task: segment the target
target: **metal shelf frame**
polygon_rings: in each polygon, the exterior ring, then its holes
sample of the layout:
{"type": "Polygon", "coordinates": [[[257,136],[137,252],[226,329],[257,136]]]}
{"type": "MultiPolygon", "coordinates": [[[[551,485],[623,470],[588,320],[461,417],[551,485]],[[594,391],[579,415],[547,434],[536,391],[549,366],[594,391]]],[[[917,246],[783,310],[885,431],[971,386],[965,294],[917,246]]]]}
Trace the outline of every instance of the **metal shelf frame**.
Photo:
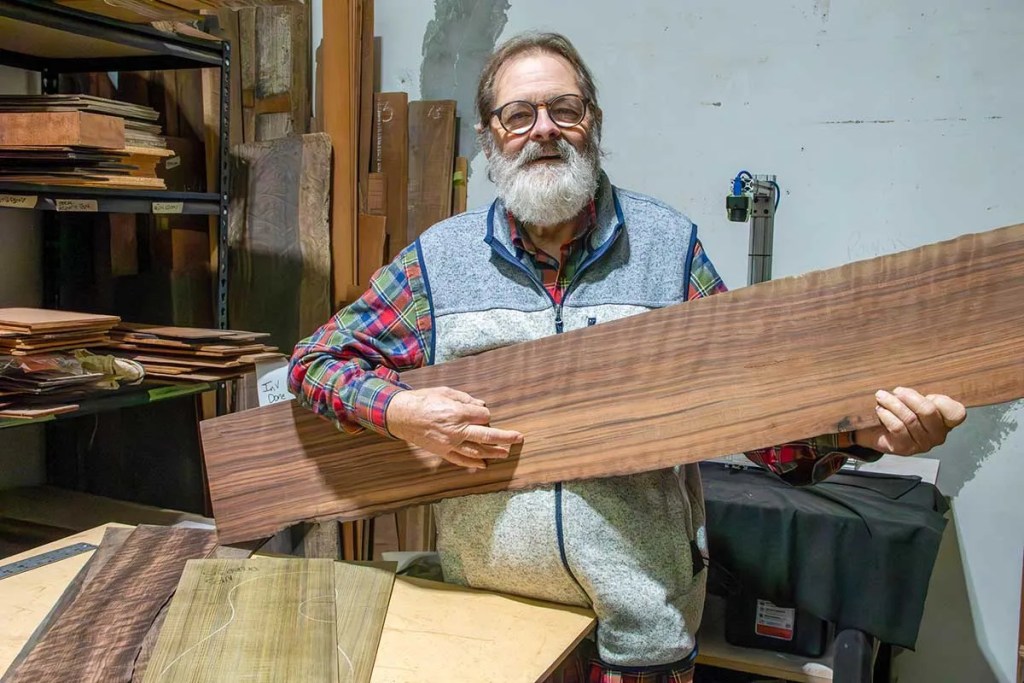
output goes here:
{"type": "MultiPolygon", "coordinates": [[[[218,155],[219,190],[211,193],[179,193],[162,191],[64,187],[0,182],[0,194],[31,195],[38,197],[34,209],[50,212],[57,210],[57,199],[96,199],[97,211],[116,213],[153,213],[153,202],[182,202],[182,213],[218,215],[216,319],[220,328],[227,329],[228,207],[230,180],[228,153],[230,116],[230,44],[225,41],[215,43],[181,35],[163,33],[146,25],[132,24],[66,7],[44,0],[0,0],[0,18],[96,39],[98,45],[117,43],[145,53],[115,57],[84,54],[77,58],[57,57],[0,49],[0,64],[41,72],[43,94],[57,94],[60,74],[97,72],[205,68],[219,68],[221,97],[219,105],[220,131],[218,155]]],[[[44,266],[53,273],[60,268],[54,248],[44,252],[44,266]]],[[[49,305],[59,304],[53,287],[45,296],[49,305]]],[[[52,235],[52,227],[44,226],[44,230],[52,235]]]]}

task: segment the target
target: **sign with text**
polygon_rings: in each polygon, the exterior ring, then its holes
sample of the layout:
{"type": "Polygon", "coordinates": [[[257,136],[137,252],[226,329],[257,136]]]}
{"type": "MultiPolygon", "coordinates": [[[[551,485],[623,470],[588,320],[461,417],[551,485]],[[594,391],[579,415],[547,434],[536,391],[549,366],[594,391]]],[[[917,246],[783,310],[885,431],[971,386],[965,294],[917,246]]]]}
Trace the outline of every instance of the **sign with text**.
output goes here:
{"type": "Polygon", "coordinates": [[[56,210],[59,212],[98,212],[98,204],[97,200],[74,199],[56,199],[56,210]]]}
{"type": "Polygon", "coordinates": [[[181,214],[183,211],[183,202],[152,202],[152,212],[155,214],[181,214]]]}
{"type": "Polygon", "coordinates": [[[258,402],[261,407],[293,399],[295,397],[288,391],[287,380],[287,373],[288,361],[283,357],[275,360],[256,362],[256,371],[258,402]]]}
{"type": "Polygon", "coordinates": [[[0,194],[0,208],[14,208],[31,209],[35,208],[37,201],[37,197],[29,195],[14,195],[0,194]]]}

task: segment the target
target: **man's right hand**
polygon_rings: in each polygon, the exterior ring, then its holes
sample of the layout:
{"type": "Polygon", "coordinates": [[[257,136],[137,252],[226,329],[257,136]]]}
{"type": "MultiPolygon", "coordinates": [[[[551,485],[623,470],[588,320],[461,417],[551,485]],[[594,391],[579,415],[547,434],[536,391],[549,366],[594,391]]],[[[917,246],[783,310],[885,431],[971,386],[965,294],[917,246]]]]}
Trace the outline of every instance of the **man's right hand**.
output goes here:
{"type": "Polygon", "coordinates": [[[418,447],[435,454],[456,465],[474,469],[485,468],[487,459],[508,457],[510,445],[522,443],[523,435],[519,432],[489,427],[490,413],[484,402],[465,393],[448,387],[436,387],[423,389],[400,391],[390,400],[385,417],[387,428],[392,435],[418,447]]]}

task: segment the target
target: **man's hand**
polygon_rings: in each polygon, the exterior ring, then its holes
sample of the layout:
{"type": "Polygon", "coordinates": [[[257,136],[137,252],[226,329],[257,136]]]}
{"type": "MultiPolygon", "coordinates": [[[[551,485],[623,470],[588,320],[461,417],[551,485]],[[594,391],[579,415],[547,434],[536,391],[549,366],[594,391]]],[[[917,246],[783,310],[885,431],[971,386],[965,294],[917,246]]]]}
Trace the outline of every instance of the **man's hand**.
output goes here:
{"type": "Polygon", "coordinates": [[[963,422],[966,416],[966,409],[962,404],[945,395],[933,395],[923,396],[915,390],[899,387],[892,392],[880,391],[876,393],[876,412],[880,422],[879,426],[861,429],[854,432],[854,441],[857,445],[885,453],[904,455],[914,455],[924,453],[939,445],[943,444],[949,431],[963,422]]]}
{"type": "Polygon", "coordinates": [[[474,469],[486,467],[486,459],[508,457],[510,445],[522,443],[523,435],[518,432],[489,427],[490,413],[484,402],[465,393],[446,387],[401,391],[390,400],[385,417],[388,430],[393,436],[433,453],[456,465],[474,469]]]}

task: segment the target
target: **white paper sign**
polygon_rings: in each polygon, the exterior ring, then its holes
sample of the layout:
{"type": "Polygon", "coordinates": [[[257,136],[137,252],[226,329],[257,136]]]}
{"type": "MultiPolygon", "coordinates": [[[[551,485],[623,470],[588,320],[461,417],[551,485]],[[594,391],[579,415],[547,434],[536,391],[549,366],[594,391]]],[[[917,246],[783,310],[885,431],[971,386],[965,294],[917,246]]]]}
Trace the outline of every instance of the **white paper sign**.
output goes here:
{"type": "Polygon", "coordinates": [[[283,359],[266,361],[256,363],[258,401],[260,406],[266,406],[285,401],[291,400],[295,397],[288,391],[287,374],[288,360],[283,359]]]}
{"type": "Polygon", "coordinates": [[[59,212],[98,212],[98,204],[97,200],[72,199],[56,199],[56,210],[59,212]]]}
{"type": "Polygon", "coordinates": [[[183,202],[152,202],[152,212],[155,214],[181,214],[183,211],[183,202]]]}
{"type": "Polygon", "coordinates": [[[14,195],[0,194],[0,207],[5,208],[15,208],[32,209],[36,206],[37,200],[37,196],[23,195],[14,195]]]}

